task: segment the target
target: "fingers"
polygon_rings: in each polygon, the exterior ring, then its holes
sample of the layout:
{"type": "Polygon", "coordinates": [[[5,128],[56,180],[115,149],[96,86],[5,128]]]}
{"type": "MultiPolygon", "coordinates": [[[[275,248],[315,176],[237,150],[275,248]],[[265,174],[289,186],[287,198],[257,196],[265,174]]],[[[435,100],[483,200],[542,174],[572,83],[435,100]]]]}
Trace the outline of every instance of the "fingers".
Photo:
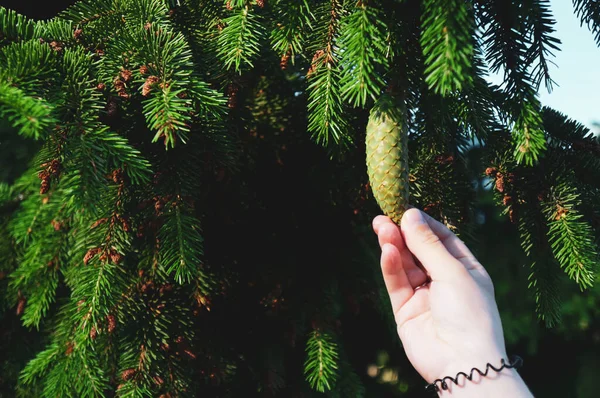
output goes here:
{"type": "Polygon", "coordinates": [[[458,276],[464,275],[466,270],[462,263],[455,258],[449,251],[440,238],[432,229],[429,223],[424,217],[422,212],[416,209],[409,209],[404,215],[401,222],[401,231],[408,249],[412,252],[421,263],[433,280],[453,279],[458,276]]]}
{"type": "Polygon", "coordinates": [[[412,296],[414,291],[403,268],[402,258],[396,246],[389,243],[382,245],[381,264],[382,272],[391,303],[394,314],[397,313],[412,296]]]}
{"type": "Polygon", "coordinates": [[[416,264],[411,253],[407,249],[402,237],[399,227],[387,217],[383,216],[377,216],[373,222],[373,230],[377,233],[380,247],[382,247],[387,243],[393,244],[399,250],[404,270],[412,287],[416,287],[424,283],[427,279],[426,273],[420,268],[416,264]]]}
{"type": "Polygon", "coordinates": [[[483,268],[479,262],[460,238],[459,238],[448,228],[444,225],[427,214],[423,212],[421,214],[423,215],[433,232],[439,237],[441,241],[449,252],[452,255],[464,265],[469,270],[483,268]]]}

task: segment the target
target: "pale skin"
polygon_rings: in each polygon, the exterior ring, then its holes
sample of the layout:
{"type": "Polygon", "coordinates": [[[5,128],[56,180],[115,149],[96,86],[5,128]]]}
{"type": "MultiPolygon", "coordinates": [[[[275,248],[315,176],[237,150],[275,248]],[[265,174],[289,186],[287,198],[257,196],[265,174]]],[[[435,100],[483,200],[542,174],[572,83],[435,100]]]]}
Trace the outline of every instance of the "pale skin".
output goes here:
{"type": "MultiPolygon", "coordinates": [[[[386,216],[377,216],[372,224],[381,246],[381,267],[397,325],[397,329],[408,359],[421,376],[429,383],[447,376],[453,376],[462,371],[468,374],[474,366],[484,371],[487,362],[499,368],[501,358],[507,359],[501,322],[495,299],[492,281],[487,272],[461,240],[445,226],[417,209],[410,209],[404,214],[400,228],[386,216]]],[[[471,382],[461,377],[458,386],[449,382],[449,390],[439,390],[440,397],[533,397],[515,369],[505,369],[498,373],[492,371],[485,377],[475,376],[471,382]]]]}

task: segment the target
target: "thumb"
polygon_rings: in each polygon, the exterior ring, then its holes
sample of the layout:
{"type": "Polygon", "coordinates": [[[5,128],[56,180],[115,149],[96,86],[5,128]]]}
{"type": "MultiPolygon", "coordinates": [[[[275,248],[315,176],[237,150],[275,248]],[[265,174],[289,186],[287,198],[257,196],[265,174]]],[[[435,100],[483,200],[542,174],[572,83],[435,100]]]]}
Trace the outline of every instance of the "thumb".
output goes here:
{"type": "Polygon", "coordinates": [[[421,263],[430,276],[432,280],[452,279],[466,272],[465,268],[447,249],[439,237],[430,227],[420,210],[412,208],[406,211],[401,221],[401,230],[407,247],[412,253],[421,263]]]}

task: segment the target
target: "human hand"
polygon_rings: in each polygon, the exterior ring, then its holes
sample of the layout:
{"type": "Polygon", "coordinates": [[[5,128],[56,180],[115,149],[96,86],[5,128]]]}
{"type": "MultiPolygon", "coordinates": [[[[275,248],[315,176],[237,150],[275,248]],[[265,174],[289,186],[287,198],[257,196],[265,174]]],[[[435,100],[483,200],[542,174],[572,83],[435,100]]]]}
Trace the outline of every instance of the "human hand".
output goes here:
{"type": "MultiPolygon", "coordinates": [[[[462,371],[468,374],[473,367],[484,370],[488,362],[498,367],[502,358],[507,359],[501,322],[494,296],[493,284],[489,275],[462,241],[446,227],[417,209],[409,209],[403,217],[400,228],[387,217],[379,216],[374,219],[373,226],[382,249],[381,260],[382,273],[390,297],[399,335],[408,358],[415,368],[428,383],[445,376],[453,376],[462,371]],[[415,262],[413,255],[422,264],[422,268],[415,262]]],[[[500,373],[488,375],[485,379],[502,379],[509,384],[521,384],[517,387],[495,384],[496,392],[503,391],[514,395],[484,395],[526,397],[531,396],[518,374],[513,369],[505,369],[500,373]]],[[[461,388],[449,384],[449,393],[456,392],[461,388]]],[[[477,384],[483,380],[477,375],[472,382],[477,384]]],[[[466,386],[463,378],[459,386],[466,386]]],[[[483,396],[479,388],[477,396],[483,396]]]]}

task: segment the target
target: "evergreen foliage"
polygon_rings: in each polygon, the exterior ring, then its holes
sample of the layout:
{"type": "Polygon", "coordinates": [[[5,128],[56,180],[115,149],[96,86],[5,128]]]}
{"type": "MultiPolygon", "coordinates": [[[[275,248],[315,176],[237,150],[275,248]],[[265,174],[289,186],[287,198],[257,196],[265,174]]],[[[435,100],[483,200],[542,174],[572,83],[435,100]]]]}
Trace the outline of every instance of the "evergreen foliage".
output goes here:
{"type": "MultiPolygon", "coordinates": [[[[478,176],[487,180],[499,207],[517,230],[530,273],[528,283],[540,318],[548,324],[558,323],[564,278],[583,290],[591,287],[597,274],[600,195],[600,141],[584,126],[540,104],[537,93],[542,83],[551,90],[550,63],[559,46],[549,1],[331,0],[82,0],[48,21],[34,21],[0,6],[0,134],[38,142],[38,147],[26,170],[0,187],[1,305],[16,313],[25,327],[38,331],[44,347],[22,368],[16,389],[19,396],[62,397],[141,397],[281,395],[325,393],[333,397],[367,396],[360,359],[352,355],[352,317],[373,307],[390,329],[394,328],[374,255],[367,247],[364,228],[378,209],[367,181],[364,141],[369,111],[385,92],[402,92],[407,109],[399,113],[408,135],[410,201],[467,238],[472,228],[474,194],[466,156],[476,143],[480,150],[478,176]],[[501,87],[487,83],[488,72],[505,74],[501,87]]],[[[600,45],[600,14],[597,1],[573,1],[574,9],[600,45]]]]}

